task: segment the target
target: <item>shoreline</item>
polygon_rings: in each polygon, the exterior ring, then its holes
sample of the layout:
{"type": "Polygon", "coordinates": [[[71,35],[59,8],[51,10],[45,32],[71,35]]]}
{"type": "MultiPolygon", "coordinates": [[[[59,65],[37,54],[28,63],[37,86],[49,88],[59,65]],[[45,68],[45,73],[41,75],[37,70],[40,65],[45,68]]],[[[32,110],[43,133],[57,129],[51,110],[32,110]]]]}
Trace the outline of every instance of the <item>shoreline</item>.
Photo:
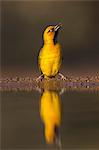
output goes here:
{"type": "Polygon", "coordinates": [[[73,89],[80,90],[78,89],[84,90],[89,89],[98,90],[99,92],[99,77],[98,75],[96,76],[78,76],[74,77],[72,76],[68,76],[67,75],[66,80],[62,80],[58,78],[53,78],[48,80],[46,79],[41,80],[43,81],[36,82],[36,78],[28,77],[29,76],[25,77],[12,77],[0,78],[0,91],[30,91],[34,90],[38,91],[38,89],[41,90],[47,89],[48,90],[53,90],[58,91],[62,89],[66,89],[65,90],[69,89],[73,89]]]}

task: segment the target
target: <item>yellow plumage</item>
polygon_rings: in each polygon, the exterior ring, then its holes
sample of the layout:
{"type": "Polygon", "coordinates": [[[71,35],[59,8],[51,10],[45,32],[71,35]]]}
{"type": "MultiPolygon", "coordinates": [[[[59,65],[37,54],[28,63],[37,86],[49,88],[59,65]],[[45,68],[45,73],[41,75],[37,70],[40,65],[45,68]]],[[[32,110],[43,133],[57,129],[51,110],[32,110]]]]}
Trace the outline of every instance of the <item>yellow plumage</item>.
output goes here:
{"type": "Polygon", "coordinates": [[[45,127],[45,136],[46,140],[48,143],[52,143],[54,142],[55,134],[55,127],[59,127],[60,126],[61,118],[61,112],[60,99],[59,94],[57,92],[45,90],[43,93],[42,98],[41,96],[40,110],[40,114],[45,127]]]}
{"type": "Polygon", "coordinates": [[[43,74],[45,78],[50,77],[56,76],[60,68],[62,58],[61,55],[62,57],[61,52],[61,47],[59,43],[54,43],[54,40],[56,32],[60,27],[60,23],[59,25],[53,26],[51,26],[47,27],[43,34],[44,44],[41,50],[40,51],[38,59],[39,67],[43,74]]]}

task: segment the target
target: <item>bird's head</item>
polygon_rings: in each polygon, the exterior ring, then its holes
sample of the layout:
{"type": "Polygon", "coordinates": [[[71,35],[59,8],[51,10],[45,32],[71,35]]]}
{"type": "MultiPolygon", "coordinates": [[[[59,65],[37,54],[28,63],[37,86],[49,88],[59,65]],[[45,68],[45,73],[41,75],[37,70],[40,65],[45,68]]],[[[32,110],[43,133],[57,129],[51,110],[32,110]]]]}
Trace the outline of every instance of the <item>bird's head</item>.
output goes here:
{"type": "Polygon", "coordinates": [[[63,25],[60,23],[54,26],[48,26],[45,30],[43,35],[44,41],[45,43],[49,43],[53,41],[55,37],[55,34],[56,36],[58,29],[63,25]]]}

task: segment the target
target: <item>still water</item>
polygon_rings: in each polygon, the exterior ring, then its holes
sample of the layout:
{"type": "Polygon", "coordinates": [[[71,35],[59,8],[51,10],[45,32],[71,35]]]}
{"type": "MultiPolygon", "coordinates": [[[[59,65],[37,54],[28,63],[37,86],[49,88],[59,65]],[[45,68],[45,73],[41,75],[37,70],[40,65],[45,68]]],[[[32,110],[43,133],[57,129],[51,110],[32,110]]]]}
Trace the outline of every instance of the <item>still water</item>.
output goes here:
{"type": "Polygon", "coordinates": [[[45,89],[40,93],[34,90],[26,92],[27,91],[7,91],[1,92],[2,116],[2,139],[1,143],[2,145],[2,149],[40,149],[67,149],[69,148],[74,149],[79,148],[77,149],[86,148],[99,149],[99,91],[90,91],[90,89],[85,91],[81,90],[67,90],[63,93],[55,91],[50,91],[45,89]]]}

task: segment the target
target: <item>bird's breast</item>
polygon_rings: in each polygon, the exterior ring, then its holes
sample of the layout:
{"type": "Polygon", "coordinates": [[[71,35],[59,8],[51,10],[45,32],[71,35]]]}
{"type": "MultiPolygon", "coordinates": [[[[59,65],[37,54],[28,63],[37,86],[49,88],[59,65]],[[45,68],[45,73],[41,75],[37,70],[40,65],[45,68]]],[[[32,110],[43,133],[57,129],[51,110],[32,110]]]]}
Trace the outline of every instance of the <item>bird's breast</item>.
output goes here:
{"type": "Polygon", "coordinates": [[[61,52],[60,46],[59,48],[57,45],[44,45],[44,48],[43,46],[40,56],[40,58],[44,57],[42,58],[49,58],[47,59],[59,57],[61,52]]]}

